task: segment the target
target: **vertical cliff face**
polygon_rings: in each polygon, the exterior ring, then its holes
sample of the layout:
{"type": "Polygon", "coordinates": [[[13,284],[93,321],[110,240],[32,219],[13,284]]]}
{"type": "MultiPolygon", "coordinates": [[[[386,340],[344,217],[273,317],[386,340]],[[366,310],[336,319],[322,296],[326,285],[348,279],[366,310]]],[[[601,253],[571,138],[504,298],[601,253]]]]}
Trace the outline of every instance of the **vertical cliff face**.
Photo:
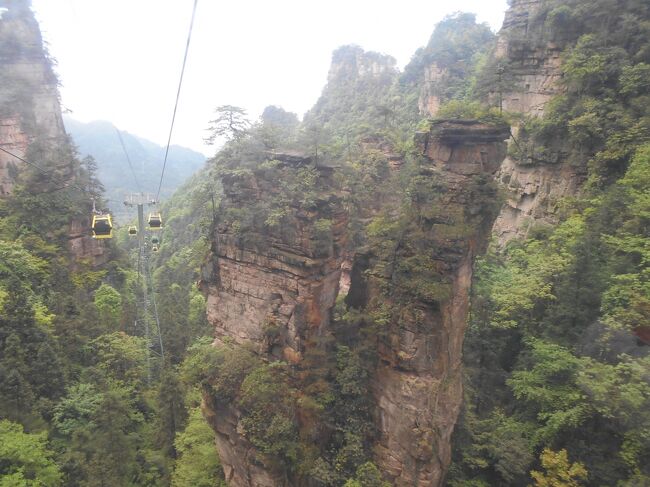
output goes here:
{"type": "MultiPolygon", "coordinates": [[[[372,449],[374,460],[389,481],[398,486],[440,486],[450,459],[450,438],[462,401],[461,351],[468,310],[473,258],[485,247],[496,212],[493,176],[504,157],[509,128],[472,121],[439,121],[415,138],[420,156],[416,175],[407,176],[424,183],[417,205],[420,216],[407,223],[409,230],[386,246],[381,238],[361,248],[346,246],[348,214],[337,191],[333,169],[315,166],[301,154],[271,152],[252,170],[229,171],[222,175],[224,195],[202,284],[207,296],[208,318],[214,326],[216,345],[235,344],[253,351],[267,361],[280,360],[300,369],[313,338],[330,334],[330,317],[338,293],[342,269],[352,259],[347,302],[370,316],[379,309],[389,317],[385,329],[377,335],[377,363],[370,380],[377,439],[372,449]],[[285,204],[280,226],[270,223],[278,200],[285,204]],[[312,179],[308,190],[294,195],[294,182],[312,179]],[[430,271],[419,283],[420,269],[405,269],[411,262],[430,271]]],[[[270,468],[248,439],[236,405],[220,403],[205,395],[205,415],[216,433],[217,447],[230,486],[300,485],[270,468]]],[[[399,179],[405,162],[384,139],[369,136],[361,141],[363,153],[385,159],[387,178],[399,179]]],[[[382,191],[385,197],[360,211],[366,224],[381,213],[394,214],[403,205],[403,195],[382,191]]]]}
{"type": "MultiPolygon", "coordinates": [[[[545,34],[548,29],[543,0],[515,0],[506,13],[503,26],[499,34],[495,56],[500,65],[504,66],[509,82],[501,96],[504,110],[530,117],[541,117],[548,101],[563,90],[562,83],[561,55],[563,47],[563,39],[548,39],[545,34]]],[[[552,225],[556,223],[557,202],[563,197],[576,195],[585,177],[583,172],[565,162],[561,149],[552,154],[537,154],[535,147],[523,147],[524,156],[518,159],[506,157],[497,176],[502,185],[510,194],[494,226],[494,233],[501,245],[513,238],[526,235],[531,228],[537,225],[552,225]]],[[[518,126],[513,128],[514,139],[518,138],[518,126]]],[[[493,97],[500,96],[493,92],[493,97]]]]}
{"type": "MultiPolygon", "coordinates": [[[[330,315],[340,288],[349,310],[354,308],[367,328],[363,340],[376,340],[370,390],[375,431],[370,438],[372,457],[386,479],[396,486],[441,486],[451,458],[451,437],[462,402],[462,348],[467,319],[473,262],[494,233],[504,242],[527,231],[532,222],[554,222],[555,200],[577,191],[583,178],[564,162],[561,151],[540,155],[524,146],[517,161],[507,155],[507,142],[517,145],[517,128],[471,120],[441,120],[429,122],[429,129],[416,135],[417,156],[395,150],[394,141],[385,135],[391,112],[368,108],[384,106],[396,77],[391,59],[347,47],[335,52],[326,90],[305,122],[345,135],[361,121],[368,124],[367,133],[358,139],[354,148],[342,152],[346,171],[357,172],[358,207],[341,204],[332,169],[318,168],[318,202],[307,207],[293,200],[289,212],[282,212],[280,227],[270,223],[269,210],[290,186],[281,180],[311,165],[308,157],[289,153],[267,154],[266,161],[251,171],[232,171],[222,176],[225,195],[204,280],[210,321],[214,325],[216,344],[233,343],[247,347],[266,360],[281,360],[300,369],[311,337],[330,334],[330,315]],[[502,207],[496,191],[499,185],[507,189],[508,199],[502,207]]],[[[508,87],[499,93],[505,109],[538,118],[548,100],[560,91],[560,48],[537,34],[545,28],[541,0],[513,1],[491,60],[507,67],[508,87]]],[[[206,396],[206,415],[217,434],[217,445],[231,486],[290,485],[289,479],[272,472],[248,440],[236,407],[219,405],[206,396]]],[[[474,55],[492,34],[482,25],[472,29],[473,43],[454,61],[446,60],[453,72],[436,59],[464,43],[463,36],[449,41],[450,48],[436,49],[435,38],[409,74],[410,85],[419,91],[419,111],[434,117],[443,101],[456,96],[474,55]]],[[[452,18],[445,29],[454,34],[457,25],[475,25],[473,16],[452,18]]],[[[335,329],[334,340],[345,340],[345,332],[335,329]]]]}
{"type": "MultiPolygon", "coordinates": [[[[563,90],[562,83],[561,55],[567,40],[554,36],[548,22],[547,4],[541,0],[513,0],[506,14],[502,28],[499,33],[487,67],[481,74],[492,86],[501,85],[500,91],[490,93],[489,98],[493,105],[501,104],[504,110],[527,117],[541,117],[549,100],[563,90]]],[[[563,155],[559,150],[554,154],[537,154],[534,147],[524,147],[525,156],[518,159],[505,157],[497,178],[510,195],[495,224],[494,231],[501,245],[514,237],[526,235],[530,228],[539,224],[556,224],[556,203],[561,197],[575,195],[584,179],[584,174],[563,163],[563,155]]],[[[428,54],[435,58],[426,62],[427,54],[435,45],[425,48],[420,76],[420,94],[418,102],[420,113],[432,117],[436,116],[450,89],[450,69],[442,64],[441,54],[428,54]]],[[[462,56],[452,65],[457,71],[462,65],[462,56]]],[[[514,125],[512,145],[518,136],[518,127],[514,125]]],[[[438,39],[436,43],[441,44],[445,39],[438,39]]]]}
{"type": "Polygon", "coordinates": [[[494,127],[471,121],[443,121],[432,124],[429,132],[417,134],[418,147],[424,158],[417,177],[431,180],[440,193],[428,196],[427,206],[436,206],[433,214],[424,214],[416,226],[395,249],[396,263],[378,262],[378,257],[370,253],[366,271],[353,270],[352,293],[355,287],[366,287],[367,304],[379,298],[391,315],[391,322],[379,345],[379,361],[373,383],[379,439],[374,450],[377,464],[395,486],[440,486],[451,456],[450,439],[462,401],[461,361],[463,337],[467,318],[473,258],[487,243],[490,228],[496,213],[485,204],[495,197],[491,180],[505,154],[508,127],[494,127]],[[424,282],[411,282],[420,270],[409,271],[400,276],[395,267],[403,266],[416,257],[420,267],[431,266],[435,271],[435,277],[429,276],[424,282]],[[438,286],[427,291],[408,286],[433,286],[434,279],[438,286]]]}
{"type": "Polygon", "coordinates": [[[420,113],[431,117],[435,117],[441,105],[441,94],[437,88],[442,82],[446,74],[446,69],[440,67],[434,62],[424,67],[424,79],[421,85],[418,101],[418,106],[420,113]]]}
{"type": "MultiPolygon", "coordinates": [[[[38,137],[52,141],[65,136],[58,95],[57,80],[52,70],[51,64],[45,53],[39,27],[29,7],[29,2],[4,0],[0,6],[4,10],[0,19],[0,63],[2,70],[0,77],[0,144],[9,151],[15,151],[21,157],[25,156],[29,144],[38,137]]],[[[0,153],[0,194],[10,194],[17,172],[22,163],[9,155],[0,153]]]]}
{"type": "MultiPolygon", "coordinates": [[[[328,333],[330,316],[338,291],[345,243],[347,218],[340,198],[332,186],[333,169],[314,166],[310,158],[299,153],[267,153],[267,161],[252,171],[223,175],[224,198],[220,207],[222,218],[215,230],[211,255],[205,270],[207,279],[202,282],[207,295],[208,318],[215,328],[216,343],[234,343],[249,348],[265,360],[281,360],[294,365],[300,364],[310,339],[328,333]],[[282,205],[281,215],[276,222],[269,210],[276,202],[282,205]],[[284,183],[292,188],[290,193],[284,183]]],[[[239,420],[239,413],[234,406],[221,407],[206,398],[206,416],[216,433],[218,450],[229,485],[251,487],[285,485],[271,473],[244,435],[239,420]]]]}
{"type": "MultiPolygon", "coordinates": [[[[275,226],[256,221],[247,236],[238,223],[224,222],[217,227],[214,243],[213,276],[214,282],[208,292],[209,319],[215,325],[216,339],[222,341],[229,338],[240,344],[255,344],[258,353],[268,353],[289,362],[299,361],[310,334],[322,332],[329,322],[329,313],[338,292],[342,250],[345,233],[346,218],[337,196],[327,190],[331,182],[332,168],[314,168],[319,190],[317,200],[310,208],[294,207],[289,210],[292,216],[275,226]],[[270,342],[267,336],[269,327],[277,328],[278,334],[270,342]],[[320,236],[315,224],[320,221],[327,221],[320,236]]],[[[243,175],[230,175],[223,178],[225,200],[220,208],[224,212],[248,207],[252,201],[264,201],[279,195],[282,189],[278,187],[275,172],[282,174],[309,163],[309,159],[298,155],[274,154],[274,161],[282,166],[267,172],[263,170],[243,175]]]]}
{"type": "Polygon", "coordinates": [[[562,76],[561,67],[561,43],[544,38],[545,23],[546,17],[543,12],[544,2],[540,0],[514,0],[506,13],[503,25],[498,37],[495,55],[502,65],[507,64],[509,75],[514,78],[513,83],[506,87],[502,96],[503,110],[535,116],[542,116],[545,104],[562,89],[559,84],[562,76]]]}
{"type": "MultiPolygon", "coordinates": [[[[30,159],[32,149],[35,154],[62,153],[67,160],[57,161],[57,170],[62,180],[71,180],[74,176],[74,163],[69,141],[64,129],[59,98],[57,78],[52,69],[52,63],[44,49],[40,30],[28,0],[0,0],[0,37],[0,146],[20,157],[30,159]]],[[[78,217],[70,221],[69,236],[69,247],[76,261],[85,260],[98,264],[105,259],[103,246],[89,236],[90,221],[88,217],[78,217]]],[[[18,176],[25,168],[25,164],[11,155],[0,151],[0,197],[11,195],[18,176]]]]}

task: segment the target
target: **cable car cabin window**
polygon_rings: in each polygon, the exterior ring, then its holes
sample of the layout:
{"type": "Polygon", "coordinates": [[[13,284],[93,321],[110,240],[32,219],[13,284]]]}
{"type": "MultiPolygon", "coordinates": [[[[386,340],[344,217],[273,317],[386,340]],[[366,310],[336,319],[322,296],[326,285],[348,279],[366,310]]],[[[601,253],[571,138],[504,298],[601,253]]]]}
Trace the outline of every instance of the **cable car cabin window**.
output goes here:
{"type": "Polygon", "coordinates": [[[112,238],[112,223],[110,215],[93,215],[92,228],[93,238],[100,239],[112,238]]]}
{"type": "Polygon", "coordinates": [[[160,213],[151,213],[149,216],[148,222],[150,229],[154,230],[161,229],[162,227],[162,222],[161,218],[160,213]]]}

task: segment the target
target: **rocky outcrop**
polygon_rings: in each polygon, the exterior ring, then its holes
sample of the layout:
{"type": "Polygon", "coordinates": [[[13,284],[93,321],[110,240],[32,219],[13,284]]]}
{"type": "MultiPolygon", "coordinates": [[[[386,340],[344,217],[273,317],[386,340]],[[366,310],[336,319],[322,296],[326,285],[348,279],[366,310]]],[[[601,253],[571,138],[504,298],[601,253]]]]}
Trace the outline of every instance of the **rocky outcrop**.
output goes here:
{"type": "MultiPolygon", "coordinates": [[[[248,347],[267,360],[281,360],[294,365],[301,362],[305,349],[311,337],[328,333],[330,314],[338,293],[346,234],[347,219],[340,196],[333,189],[332,168],[312,166],[309,157],[294,153],[267,153],[268,162],[255,169],[227,174],[222,177],[224,196],[220,209],[222,217],[215,230],[211,255],[204,270],[203,290],[207,293],[208,318],[214,327],[216,343],[232,342],[248,347]],[[282,200],[282,217],[276,222],[270,222],[269,207],[282,200]],[[295,186],[289,194],[280,182],[301,185],[303,176],[313,182],[301,187],[312,194],[301,193],[295,186]]],[[[219,407],[206,398],[206,414],[217,435],[217,448],[230,486],[269,487],[281,484],[266,468],[244,436],[238,422],[239,412],[232,407],[219,407]]]]}
{"type": "Polygon", "coordinates": [[[418,100],[418,107],[421,114],[435,117],[441,105],[441,98],[437,88],[444,78],[446,74],[446,69],[441,68],[434,62],[429,65],[424,67],[424,79],[420,88],[420,92],[418,100]]]}
{"type": "MultiPolygon", "coordinates": [[[[30,9],[28,1],[2,0],[0,6],[4,10],[0,20],[0,147],[24,157],[29,144],[37,137],[54,140],[65,136],[58,95],[57,80],[52,70],[51,64],[45,53],[39,27],[30,9]]],[[[16,176],[23,162],[3,152],[0,155],[0,195],[11,193],[16,176]]]]}
{"type": "MultiPolygon", "coordinates": [[[[435,195],[437,214],[421,224],[431,259],[445,290],[438,300],[418,299],[417,293],[384,295],[385,289],[395,284],[389,275],[377,271],[377,258],[371,246],[355,250],[346,247],[347,215],[331,168],[314,166],[311,159],[296,152],[266,152],[264,161],[249,169],[223,172],[224,195],[213,239],[213,247],[203,271],[202,287],[207,296],[208,319],[214,326],[216,344],[234,344],[248,348],[266,360],[281,360],[299,367],[312,337],[330,334],[330,316],[338,293],[342,270],[351,260],[348,300],[361,309],[379,299],[390,309],[399,310],[389,327],[389,332],[378,342],[378,360],[372,383],[378,439],[373,449],[377,465],[396,486],[439,486],[451,458],[450,438],[462,401],[461,351],[468,310],[473,258],[485,247],[496,209],[487,204],[495,198],[493,176],[505,154],[509,128],[472,121],[438,121],[430,123],[430,130],[416,135],[416,144],[422,156],[418,177],[432,181],[440,193],[435,195]],[[285,193],[301,170],[317,176],[306,201],[301,194],[285,193]],[[277,201],[286,201],[280,225],[269,223],[277,201]],[[403,307],[405,296],[411,304],[403,307]]],[[[269,487],[291,483],[266,466],[264,459],[247,439],[240,421],[241,413],[231,404],[219,404],[206,394],[204,402],[205,415],[216,434],[216,445],[230,486],[269,487]]],[[[362,140],[362,150],[370,157],[385,157],[387,177],[398,176],[403,162],[388,142],[374,136],[362,140]]],[[[382,203],[400,207],[399,195],[382,203]]],[[[371,205],[366,211],[368,219],[380,209],[371,205]]],[[[410,258],[399,253],[398,259],[410,258]]]]}
{"type": "MultiPolygon", "coordinates": [[[[437,223],[421,223],[420,231],[425,234],[430,246],[428,256],[438,269],[440,281],[448,284],[448,293],[436,300],[427,300],[410,295],[408,307],[403,305],[405,297],[398,290],[383,298],[389,309],[400,310],[390,325],[388,333],[379,346],[379,362],[373,382],[379,440],[374,449],[376,462],[394,486],[440,486],[451,457],[450,438],[462,403],[462,346],[468,311],[473,258],[486,246],[495,211],[485,208],[483,198],[488,201],[495,196],[491,179],[505,155],[508,128],[489,126],[476,121],[436,121],[428,132],[417,134],[417,145],[426,162],[421,167],[419,176],[433,179],[442,192],[437,201],[437,223]],[[450,215],[465,215],[462,231],[458,232],[450,215]]],[[[368,301],[383,294],[381,290],[391,285],[391,277],[375,272],[371,254],[367,271],[353,269],[351,291],[357,293],[355,287],[365,287],[368,301]]],[[[399,255],[400,260],[408,259],[409,255],[399,255]]]]}
{"type": "MultiPolygon", "coordinates": [[[[511,88],[502,93],[503,108],[508,111],[536,117],[542,116],[547,102],[554,96],[562,92],[561,54],[563,49],[561,39],[546,40],[544,6],[543,0],[513,0],[506,14],[502,28],[499,34],[495,56],[506,69],[511,88]]],[[[533,226],[557,224],[557,202],[566,196],[575,196],[584,180],[584,172],[564,162],[559,152],[552,160],[537,159],[517,160],[509,156],[504,159],[497,177],[509,195],[495,224],[493,233],[501,246],[514,237],[525,236],[533,226]]],[[[514,127],[512,144],[517,144],[517,127],[514,127]]]]}
{"type": "MultiPolygon", "coordinates": [[[[384,327],[376,335],[378,360],[370,383],[377,437],[373,447],[374,461],[393,486],[441,486],[451,459],[451,437],[462,403],[462,346],[467,321],[474,257],[485,249],[492,231],[504,242],[527,231],[531,223],[554,222],[557,200],[578,190],[582,177],[562,162],[561,154],[554,160],[515,160],[507,156],[507,140],[516,145],[510,127],[469,120],[436,120],[414,138],[420,160],[404,174],[405,159],[379,134],[359,138],[360,186],[377,187],[372,200],[364,201],[353,216],[362,233],[378,214],[387,221],[404,211],[406,196],[422,206],[416,210],[390,256],[382,253],[391,245],[373,244],[370,236],[364,235],[360,246],[346,246],[347,216],[334,184],[333,169],[313,166],[317,161],[295,152],[267,151],[253,169],[226,171],[222,178],[225,195],[214,234],[212,252],[204,270],[203,288],[207,295],[209,321],[214,325],[216,343],[233,343],[248,347],[264,358],[300,365],[312,336],[328,333],[330,314],[340,288],[347,304],[368,316],[382,312],[384,327]],[[295,173],[308,167],[318,171],[317,198],[308,206],[291,199],[288,209],[274,219],[275,204],[295,173]],[[497,181],[507,188],[510,197],[502,209],[498,208],[497,181]],[[376,169],[376,174],[362,174],[365,163],[376,169]],[[384,184],[410,178],[412,185],[384,184]],[[326,229],[327,238],[317,237],[319,225],[326,229]],[[422,280],[413,278],[426,267],[422,280]],[[417,194],[421,184],[426,194],[417,194]]],[[[552,43],[524,42],[530,30],[539,30],[541,0],[513,0],[501,33],[496,55],[513,68],[509,71],[516,83],[512,91],[501,93],[505,109],[533,116],[542,115],[546,102],[560,90],[559,47],[552,43]]],[[[335,53],[326,89],[308,121],[321,123],[346,112],[349,100],[357,99],[360,79],[388,87],[395,74],[394,63],[387,57],[366,53],[355,47],[345,47],[335,53]]],[[[230,486],[257,486],[286,485],[289,480],[276,478],[246,439],[237,409],[213,403],[206,397],[206,416],[217,435],[217,445],[230,486]]],[[[423,113],[436,114],[440,101],[434,89],[448,74],[429,62],[420,91],[419,108],[423,113]]]]}
{"type": "Polygon", "coordinates": [[[576,195],[585,178],[583,174],[568,164],[555,164],[525,165],[518,163],[508,156],[502,164],[498,174],[498,180],[507,191],[508,196],[496,221],[493,229],[493,233],[499,244],[503,245],[513,238],[527,236],[531,229],[542,226],[551,226],[557,224],[558,204],[563,197],[576,195]]]}
{"type": "MultiPolygon", "coordinates": [[[[38,153],[54,152],[65,146],[64,154],[71,154],[69,143],[63,124],[58,89],[58,80],[52,68],[52,63],[45,50],[39,27],[31,9],[29,0],[0,0],[1,15],[0,20],[0,147],[22,158],[27,157],[29,149],[38,144],[38,153]]],[[[98,265],[105,260],[105,251],[101,243],[91,238],[89,234],[90,222],[88,217],[75,219],[70,222],[69,239],[69,248],[76,261],[85,261],[98,265]]],[[[0,151],[0,197],[11,195],[17,177],[26,165],[14,156],[0,151]]],[[[60,160],[58,170],[63,170],[62,179],[70,180],[74,175],[73,162],[70,158],[69,167],[63,168],[60,160]]]]}
{"type": "Polygon", "coordinates": [[[511,77],[510,87],[502,95],[503,110],[535,116],[543,116],[545,104],[562,89],[559,83],[562,77],[561,66],[562,44],[544,39],[545,16],[540,14],[544,6],[543,0],[513,0],[510,7],[506,12],[503,25],[498,37],[495,57],[507,66],[507,76],[511,77]]]}
{"type": "Polygon", "coordinates": [[[351,45],[339,48],[333,54],[332,61],[328,75],[328,84],[337,84],[346,80],[352,80],[367,77],[378,77],[386,74],[391,75],[396,74],[396,60],[390,56],[372,52],[367,52],[358,46],[351,45]]]}

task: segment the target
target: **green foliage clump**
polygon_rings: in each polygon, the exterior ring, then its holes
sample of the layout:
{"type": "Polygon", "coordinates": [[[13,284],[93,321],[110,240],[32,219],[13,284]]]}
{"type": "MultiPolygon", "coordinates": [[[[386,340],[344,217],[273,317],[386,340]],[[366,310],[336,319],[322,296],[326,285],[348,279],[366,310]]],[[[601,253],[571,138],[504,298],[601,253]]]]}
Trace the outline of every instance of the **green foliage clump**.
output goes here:
{"type": "Polygon", "coordinates": [[[532,470],[531,475],[535,482],[535,487],[577,487],[581,484],[580,479],[586,479],[588,473],[580,462],[569,464],[567,452],[565,449],[555,452],[549,449],[545,449],[540,456],[542,466],[546,469],[545,473],[532,470]]]}
{"type": "Polygon", "coordinates": [[[120,293],[115,289],[109,285],[104,283],[95,291],[94,302],[98,312],[99,318],[111,328],[117,328],[119,319],[122,312],[122,299],[120,293]]]}
{"type": "Polygon", "coordinates": [[[500,112],[497,108],[491,107],[487,107],[483,104],[477,101],[455,100],[451,100],[441,106],[435,116],[441,119],[474,119],[485,123],[505,125],[508,121],[507,115],[500,112]]]}
{"type": "Polygon", "coordinates": [[[298,462],[300,454],[298,441],[298,430],[294,412],[295,401],[284,370],[285,366],[279,363],[273,363],[256,368],[250,372],[242,383],[239,397],[238,405],[242,412],[241,424],[244,429],[247,439],[264,455],[271,467],[283,470],[291,470],[298,462]]]}
{"type": "MultiPolygon", "coordinates": [[[[595,198],[574,203],[580,209],[551,231],[536,233],[523,242],[513,242],[500,252],[493,249],[478,265],[466,351],[472,386],[459,437],[472,444],[458,460],[456,477],[515,483],[534,466],[530,454],[560,445],[587,468],[589,480],[614,484],[623,478],[632,483],[650,475],[645,465],[650,454],[650,441],[643,431],[647,429],[650,392],[647,380],[640,371],[648,368],[648,356],[634,341],[634,334],[647,323],[647,261],[643,242],[647,240],[647,186],[644,181],[650,159],[647,145],[637,151],[625,175],[595,198]],[[522,463],[516,481],[494,463],[490,438],[482,435],[483,427],[499,417],[513,425],[529,456],[522,463]]],[[[507,452],[504,446],[495,445],[500,456],[507,452]]]]}
{"type": "Polygon", "coordinates": [[[205,337],[195,342],[189,349],[181,369],[182,377],[186,383],[199,386],[219,403],[230,404],[234,400],[238,393],[242,383],[249,373],[259,365],[259,359],[252,353],[240,347],[228,346],[214,347],[210,338],[205,337]]]}
{"type": "Polygon", "coordinates": [[[196,407],[190,411],[189,418],[186,428],[177,434],[174,444],[178,455],[171,481],[172,487],[226,487],[222,469],[214,445],[214,434],[203,418],[200,408],[196,407]]]}
{"type": "Polygon", "coordinates": [[[34,434],[25,433],[21,425],[2,419],[0,423],[0,485],[8,487],[55,487],[63,485],[63,477],[58,466],[53,459],[54,455],[47,445],[47,436],[45,432],[34,434]]]}
{"type": "Polygon", "coordinates": [[[378,468],[372,462],[367,462],[360,466],[357,470],[355,478],[347,481],[344,485],[344,487],[389,487],[389,483],[382,480],[381,474],[378,468]]]}

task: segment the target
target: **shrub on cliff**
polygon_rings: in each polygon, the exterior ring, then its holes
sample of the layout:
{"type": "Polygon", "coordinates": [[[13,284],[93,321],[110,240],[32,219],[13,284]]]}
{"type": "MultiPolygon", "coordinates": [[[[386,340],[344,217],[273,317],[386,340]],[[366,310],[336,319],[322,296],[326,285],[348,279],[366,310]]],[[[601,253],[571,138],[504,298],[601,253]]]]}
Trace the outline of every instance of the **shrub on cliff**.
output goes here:
{"type": "Polygon", "coordinates": [[[181,368],[181,376],[187,384],[200,386],[218,403],[228,404],[232,402],[239,392],[242,383],[245,379],[260,363],[260,359],[243,347],[223,345],[218,347],[213,345],[211,337],[203,337],[190,346],[181,368]]]}

